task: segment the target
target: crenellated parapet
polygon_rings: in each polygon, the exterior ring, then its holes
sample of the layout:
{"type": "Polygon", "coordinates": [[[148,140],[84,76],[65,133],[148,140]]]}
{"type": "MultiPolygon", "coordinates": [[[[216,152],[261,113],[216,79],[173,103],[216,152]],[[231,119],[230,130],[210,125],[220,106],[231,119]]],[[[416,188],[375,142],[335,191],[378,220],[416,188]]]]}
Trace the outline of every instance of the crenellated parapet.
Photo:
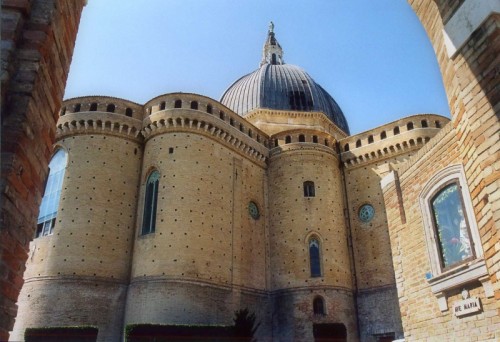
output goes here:
{"type": "Polygon", "coordinates": [[[143,116],[143,106],[134,102],[119,98],[104,96],[86,96],[82,97],[72,98],[64,101],[59,112],[60,117],[70,114],[85,112],[90,112],[111,113],[123,115],[135,119],[142,120],[143,116]]]}
{"type": "Polygon", "coordinates": [[[342,161],[346,167],[355,167],[387,158],[392,157],[411,151],[418,150],[432,138],[449,122],[448,118],[439,115],[429,114],[421,114],[404,118],[362,133],[343,139],[339,142],[340,146],[342,161]]]}
{"type": "Polygon", "coordinates": [[[125,100],[115,98],[94,96],[90,97],[83,97],[71,99],[64,102],[61,110],[59,119],[57,123],[57,139],[67,136],[81,134],[105,134],[119,136],[138,141],[142,141],[142,137],[140,134],[142,126],[142,106],[138,104],[125,100]]]}
{"type": "Polygon", "coordinates": [[[248,122],[225,106],[214,100],[208,97],[191,93],[172,93],[159,96],[149,101],[144,105],[145,111],[144,119],[161,112],[172,110],[188,110],[189,113],[204,113],[214,118],[219,118],[213,122],[218,122],[222,121],[238,130],[245,135],[268,148],[268,136],[258,128],[248,122]]]}
{"type": "Polygon", "coordinates": [[[156,135],[171,132],[195,132],[209,137],[216,140],[240,154],[263,166],[269,154],[269,138],[266,134],[247,122],[239,116],[210,98],[193,94],[185,94],[177,93],[160,96],[146,104],[146,116],[143,121],[142,135],[147,140],[156,135]]]}

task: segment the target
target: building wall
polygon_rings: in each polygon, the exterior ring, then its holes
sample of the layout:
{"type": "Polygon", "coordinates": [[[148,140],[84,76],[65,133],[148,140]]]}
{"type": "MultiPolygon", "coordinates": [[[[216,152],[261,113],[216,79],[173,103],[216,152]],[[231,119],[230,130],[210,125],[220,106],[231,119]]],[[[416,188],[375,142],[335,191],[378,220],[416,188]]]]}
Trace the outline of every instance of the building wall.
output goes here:
{"type": "Polygon", "coordinates": [[[59,130],[57,147],[66,150],[68,158],[55,226],[52,235],[40,237],[31,242],[28,266],[24,276],[26,283],[21,292],[18,303],[19,311],[11,338],[22,340],[26,327],[95,326],[99,329],[98,340],[105,341],[121,335],[126,291],[129,279],[130,263],[135,226],[137,197],[142,153],[141,141],[135,137],[113,131],[111,123],[141,124],[138,120],[127,118],[120,114],[83,112],[63,115],[58,124],[64,127],[65,123],[74,124],[83,119],[89,121],[95,114],[104,122],[104,127],[94,128],[80,124],[67,131],[59,130]]]}
{"type": "Polygon", "coordinates": [[[449,119],[435,115],[414,115],[341,140],[340,145],[342,150],[343,170],[346,191],[348,217],[350,226],[357,293],[357,302],[361,341],[376,340],[377,336],[393,333],[395,338],[402,338],[403,334],[400,316],[388,229],[388,220],[380,180],[395,166],[405,162],[426,144],[428,140],[439,132],[441,126],[447,123],[449,119]],[[359,217],[360,207],[366,204],[373,206],[375,213],[373,219],[364,223],[359,217]]]}
{"type": "Polygon", "coordinates": [[[52,151],[55,134],[55,125],[64,90],[84,1],[7,0],[2,2],[1,89],[2,132],[1,142],[2,160],[0,213],[1,217],[0,244],[0,286],[2,290],[0,298],[0,340],[8,340],[8,332],[12,329],[17,310],[16,302],[23,283],[23,277],[29,244],[35,232],[37,216],[47,172],[47,167],[52,151]]]}
{"type": "Polygon", "coordinates": [[[350,255],[348,245],[348,229],[343,215],[345,204],[343,198],[342,178],[338,167],[339,163],[335,150],[322,144],[304,143],[292,143],[272,149],[269,167],[270,252],[271,266],[271,287],[273,291],[275,338],[281,341],[312,339],[312,322],[319,321],[323,323],[343,323],[349,329],[349,340],[357,340],[357,326],[353,298],[353,288],[350,255]],[[309,239],[314,236],[320,240],[321,277],[311,277],[309,249],[309,239]],[[325,316],[319,315],[314,320],[313,300],[316,295],[323,296],[327,309],[325,316]],[[304,181],[314,181],[315,197],[305,197],[303,186],[304,181]]]}
{"type": "MultiPolygon", "coordinates": [[[[270,336],[268,300],[266,293],[268,286],[268,258],[266,250],[267,223],[265,163],[239,150],[240,143],[230,145],[221,131],[250,144],[254,143],[247,130],[259,134],[257,129],[248,126],[242,131],[239,124],[232,126],[225,121],[234,114],[227,112],[221,117],[215,109],[210,113],[204,113],[203,97],[196,95],[200,110],[175,109],[169,95],[165,100],[165,110],[157,110],[153,104],[153,113],[145,118],[145,123],[158,128],[146,133],[137,219],[133,264],[126,311],[125,324],[153,323],[164,324],[195,324],[232,325],[235,311],[246,308],[255,313],[262,323],[259,332],[260,336],[270,336]],[[155,233],[141,235],[144,185],[152,169],[161,173],[155,233]],[[260,212],[258,220],[250,217],[248,207],[250,201],[256,202],[260,212]]],[[[192,99],[179,95],[188,108],[192,99]]]]}
{"type": "MultiPolygon", "coordinates": [[[[498,14],[490,14],[468,37],[464,45],[452,56],[447,53],[443,33],[443,27],[451,34],[450,27],[444,27],[460,11],[461,6],[467,5],[467,1],[409,1],[419,17],[433,44],[440,65],[452,115],[452,121],[443,133],[432,140],[429,145],[406,163],[400,165],[396,168],[398,179],[390,183],[384,191],[385,204],[388,209],[389,229],[405,338],[413,341],[432,337],[437,338],[494,340],[499,339],[498,301],[500,297],[498,277],[500,268],[498,261],[500,250],[498,242],[499,212],[498,170],[500,166],[498,154],[500,148],[499,134],[497,77],[498,54],[500,47],[498,14]],[[461,318],[456,318],[450,310],[444,311],[439,310],[439,299],[432,292],[423,272],[430,269],[418,195],[433,175],[452,164],[463,165],[488,273],[482,280],[486,287],[478,281],[464,285],[471,295],[479,298],[483,306],[481,313],[461,318]],[[398,201],[398,185],[401,189],[398,201]]],[[[450,307],[461,298],[459,289],[446,291],[443,301],[450,307]]]]}

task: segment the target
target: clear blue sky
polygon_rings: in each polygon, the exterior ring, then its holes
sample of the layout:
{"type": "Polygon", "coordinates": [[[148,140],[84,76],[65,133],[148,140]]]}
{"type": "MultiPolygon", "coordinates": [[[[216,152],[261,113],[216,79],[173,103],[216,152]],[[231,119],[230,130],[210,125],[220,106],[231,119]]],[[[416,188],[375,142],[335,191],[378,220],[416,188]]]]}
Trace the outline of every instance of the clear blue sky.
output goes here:
{"type": "Polygon", "coordinates": [[[449,116],[449,111],[436,59],[429,40],[418,19],[405,0],[168,0],[89,0],[83,12],[66,90],[65,98],[90,95],[103,95],[119,97],[141,103],[162,94],[177,91],[197,93],[218,100],[226,88],[238,78],[258,68],[269,22],[273,20],[277,39],[283,48],[285,62],[302,67],[336,99],[346,116],[352,133],[358,133],[412,114],[431,113],[449,116]]]}

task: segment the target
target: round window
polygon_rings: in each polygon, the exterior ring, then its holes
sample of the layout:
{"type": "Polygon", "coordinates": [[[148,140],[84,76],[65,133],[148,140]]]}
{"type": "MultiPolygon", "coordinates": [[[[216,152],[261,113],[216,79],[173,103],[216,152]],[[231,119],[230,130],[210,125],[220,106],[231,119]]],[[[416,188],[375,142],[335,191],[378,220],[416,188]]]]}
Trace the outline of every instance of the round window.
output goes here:
{"type": "Polygon", "coordinates": [[[361,221],[366,223],[367,222],[371,221],[374,216],[375,212],[375,211],[372,205],[368,204],[364,204],[366,205],[361,206],[359,210],[359,218],[361,221]]]}
{"type": "Polygon", "coordinates": [[[253,219],[257,220],[260,216],[259,210],[255,202],[251,201],[250,203],[249,201],[248,210],[250,215],[253,219]]]}

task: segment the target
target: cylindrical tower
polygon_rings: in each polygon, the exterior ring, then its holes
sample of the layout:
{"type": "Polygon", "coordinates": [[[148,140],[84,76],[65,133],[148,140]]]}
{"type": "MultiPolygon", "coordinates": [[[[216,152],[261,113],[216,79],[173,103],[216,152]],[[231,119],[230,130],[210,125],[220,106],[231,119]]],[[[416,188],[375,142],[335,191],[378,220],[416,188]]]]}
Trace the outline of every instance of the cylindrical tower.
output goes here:
{"type": "Polygon", "coordinates": [[[271,285],[274,296],[274,326],[280,341],[303,340],[314,340],[313,332],[325,327],[339,336],[346,333],[348,340],[357,340],[356,318],[348,239],[348,230],[344,216],[342,181],[334,138],[327,133],[303,130],[285,131],[272,137],[278,146],[271,150],[269,169],[270,250],[271,268],[271,285]]]}
{"type": "Polygon", "coordinates": [[[126,325],[154,324],[171,325],[233,325],[234,311],[247,308],[266,323],[266,273],[264,192],[266,147],[267,137],[230,110],[213,100],[199,95],[178,93],[161,96],[145,103],[146,113],[144,124],[145,147],[141,176],[132,271],[128,295],[125,321],[126,325]],[[262,217],[249,218],[247,206],[251,200],[260,208],[262,217]]]}
{"type": "Polygon", "coordinates": [[[98,341],[110,341],[121,335],[126,292],[129,277],[142,150],[142,139],[140,135],[142,106],[121,99],[102,97],[84,97],[66,101],[63,105],[58,123],[56,149],[62,149],[67,156],[67,164],[60,188],[60,199],[54,223],[50,230],[41,231],[31,244],[24,285],[19,298],[19,311],[11,339],[23,341],[25,328],[54,327],[78,327],[89,326],[98,328],[98,341]]]}

